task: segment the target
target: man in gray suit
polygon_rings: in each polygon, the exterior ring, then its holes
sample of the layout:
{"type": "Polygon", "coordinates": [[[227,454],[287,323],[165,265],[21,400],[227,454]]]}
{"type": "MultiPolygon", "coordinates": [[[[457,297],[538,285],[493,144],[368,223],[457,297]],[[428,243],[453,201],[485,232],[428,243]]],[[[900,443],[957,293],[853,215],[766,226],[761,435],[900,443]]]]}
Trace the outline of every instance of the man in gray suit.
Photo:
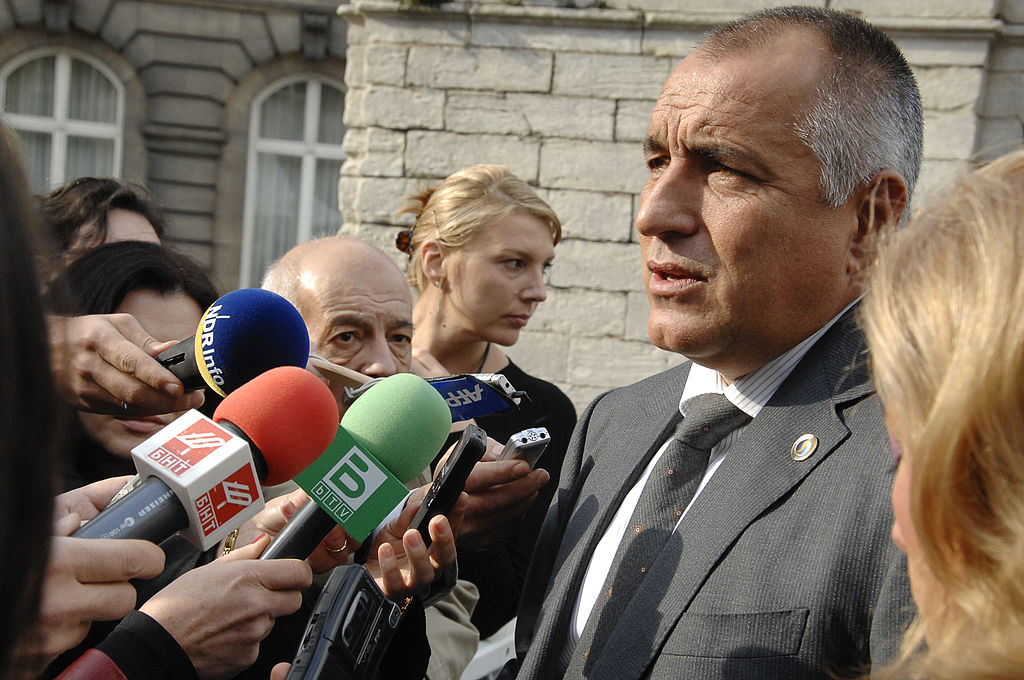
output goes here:
{"type": "Polygon", "coordinates": [[[654,110],[645,149],[649,173],[636,220],[650,308],[649,335],[656,345],[691,359],[677,368],[597,397],[579,421],[538,546],[520,611],[516,640],[521,678],[831,678],[865,673],[894,649],[910,612],[905,563],[889,539],[891,467],[882,409],[867,372],[864,341],[854,315],[878,236],[900,222],[920,165],[923,124],[920,99],[912,73],[897,47],[876,29],[854,17],[823,9],[778,8],[757,12],[712,33],[669,77],[654,110]],[[695,491],[678,500],[658,546],[632,562],[623,549],[652,525],[642,518],[650,482],[680,474],[684,468],[664,463],[676,423],[696,412],[691,396],[721,392],[748,423],[729,433],[702,458],[692,474],[695,491]]]}

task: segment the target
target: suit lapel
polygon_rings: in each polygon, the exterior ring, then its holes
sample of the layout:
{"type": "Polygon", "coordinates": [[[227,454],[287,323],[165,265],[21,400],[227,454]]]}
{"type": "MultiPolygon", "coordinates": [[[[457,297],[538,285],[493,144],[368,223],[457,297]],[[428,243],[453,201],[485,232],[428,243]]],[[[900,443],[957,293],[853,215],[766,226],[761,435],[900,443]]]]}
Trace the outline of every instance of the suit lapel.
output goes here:
{"type": "Polygon", "coordinates": [[[667,636],[717,563],[748,526],[803,479],[849,436],[849,431],[837,415],[837,405],[862,398],[873,391],[866,370],[862,337],[853,322],[852,312],[838,322],[810,352],[733,445],[725,459],[656,560],[601,655],[590,677],[620,680],[643,677],[667,636]],[[803,434],[814,434],[818,439],[817,451],[808,459],[801,462],[792,460],[789,447],[803,434]]]}
{"type": "Polygon", "coordinates": [[[593,417],[585,445],[587,450],[600,452],[598,458],[585,454],[573,489],[575,498],[554,565],[553,578],[549,584],[533,642],[539,649],[531,649],[530,657],[536,662],[550,663],[559,657],[566,642],[577,597],[593,552],[628,492],[634,485],[653,455],[672,427],[678,414],[678,400],[690,366],[686,364],[661,375],[636,399],[619,403],[614,419],[593,417]]]}

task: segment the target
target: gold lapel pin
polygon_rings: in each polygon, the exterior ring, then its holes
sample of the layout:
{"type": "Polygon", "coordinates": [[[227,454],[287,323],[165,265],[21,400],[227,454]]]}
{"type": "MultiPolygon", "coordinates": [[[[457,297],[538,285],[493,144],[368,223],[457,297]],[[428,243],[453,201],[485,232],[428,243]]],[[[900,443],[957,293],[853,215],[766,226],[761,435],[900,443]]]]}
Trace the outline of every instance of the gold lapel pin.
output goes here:
{"type": "Polygon", "coordinates": [[[803,461],[810,457],[816,451],[818,444],[818,438],[812,434],[804,434],[795,440],[791,448],[791,456],[794,461],[803,461]]]}

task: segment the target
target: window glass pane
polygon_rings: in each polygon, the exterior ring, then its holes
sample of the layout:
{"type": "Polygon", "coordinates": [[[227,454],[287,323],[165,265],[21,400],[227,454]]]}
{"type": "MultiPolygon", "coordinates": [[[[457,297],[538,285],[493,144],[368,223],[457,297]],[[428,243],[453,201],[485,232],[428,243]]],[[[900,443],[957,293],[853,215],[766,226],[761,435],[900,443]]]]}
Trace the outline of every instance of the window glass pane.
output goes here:
{"type": "Polygon", "coordinates": [[[331,143],[342,144],[345,129],[343,124],[344,96],[342,91],[326,84],[321,84],[321,96],[318,141],[322,143],[331,143]]]}
{"type": "Polygon", "coordinates": [[[259,153],[257,163],[257,178],[255,187],[250,187],[255,193],[253,220],[253,247],[251,255],[251,279],[248,285],[257,285],[267,266],[291,248],[296,242],[301,166],[301,158],[259,153]]]}
{"type": "Polygon", "coordinates": [[[50,166],[52,137],[49,133],[33,132],[18,130],[22,155],[32,192],[38,194],[48,193],[50,189],[50,166]]]}
{"type": "Polygon", "coordinates": [[[283,87],[267,99],[262,106],[260,114],[260,137],[265,138],[302,141],[303,137],[306,82],[299,82],[283,87]]]}
{"type": "Polygon", "coordinates": [[[336,234],[341,224],[341,217],[338,204],[338,186],[340,170],[342,161],[334,160],[318,159],[316,167],[312,224],[312,234],[314,238],[336,234]]]}
{"type": "Polygon", "coordinates": [[[68,136],[68,143],[65,182],[84,176],[109,176],[113,174],[114,147],[114,141],[110,139],[68,136]]]}
{"type": "Polygon", "coordinates": [[[117,93],[113,85],[107,77],[98,70],[81,60],[71,59],[71,78],[69,98],[69,115],[70,119],[112,123],[116,122],[117,93]]]}
{"type": "Polygon", "coordinates": [[[7,79],[5,97],[5,109],[12,113],[53,116],[54,88],[54,72],[55,56],[48,56],[28,62],[11,73],[7,79]]]}

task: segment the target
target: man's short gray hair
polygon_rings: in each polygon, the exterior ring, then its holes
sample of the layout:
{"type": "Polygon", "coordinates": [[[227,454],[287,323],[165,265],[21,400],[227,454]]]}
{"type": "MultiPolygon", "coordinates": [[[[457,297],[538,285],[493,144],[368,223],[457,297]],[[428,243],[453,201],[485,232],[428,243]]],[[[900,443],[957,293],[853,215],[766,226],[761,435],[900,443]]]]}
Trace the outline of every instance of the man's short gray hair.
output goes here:
{"type": "Polygon", "coordinates": [[[778,7],[755,12],[711,31],[698,50],[714,58],[732,57],[751,47],[767,45],[787,29],[804,27],[818,32],[826,41],[832,54],[831,67],[818,91],[817,99],[803,118],[796,123],[795,132],[815,154],[820,164],[821,199],[828,205],[838,207],[847,201],[858,187],[883,168],[890,168],[900,174],[907,186],[908,198],[912,194],[920,168],[923,144],[923,112],[920,95],[912,70],[896,44],[876,27],[852,15],[827,9],[806,7],[778,7]]]}

